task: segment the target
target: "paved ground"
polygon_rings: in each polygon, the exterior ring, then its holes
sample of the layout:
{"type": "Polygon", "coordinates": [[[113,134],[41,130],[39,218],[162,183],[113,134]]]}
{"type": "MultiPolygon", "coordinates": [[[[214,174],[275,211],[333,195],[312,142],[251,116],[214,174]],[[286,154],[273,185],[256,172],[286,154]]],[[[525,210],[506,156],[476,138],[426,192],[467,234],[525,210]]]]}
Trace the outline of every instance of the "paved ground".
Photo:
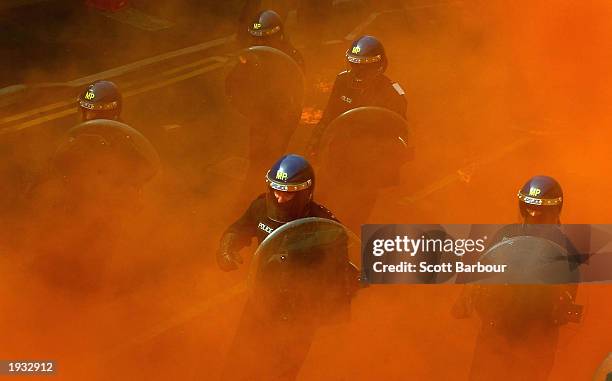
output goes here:
{"type": "MultiPolygon", "coordinates": [[[[150,262],[151,273],[134,292],[77,306],[33,281],[28,292],[49,297],[57,318],[49,320],[49,340],[18,332],[11,339],[27,337],[61,358],[71,375],[96,370],[107,379],[186,379],[203,371],[213,379],[217,375],[240,311],[245,273],[218,274],[212,256],[222,229],[230,222],[245,166],[248,138],[246,126],[223,98],[223,79],[236,47],[232,39],[232,10],[202,6],[194,8],[134,2],[134,9],[149,16],[149,25],[168,26],[159,30],[142,29],[75,4],[60,6],[51,1],[12,8],[0,18],[11,30],[0,37],[17,67],[0,78],[1,85],[29,85],[6,89],[0,99],[0,137],[5,173],[20,176],[20,169],[35,176],[44,166],[61,135],[77,121],[73,98],[83,85],[94,78],[112,78],[125,91],[125,119],[148,136],[160,151],[165,171],[147,191],[152,202],[150,226],[133,232],[148,238],[152,249],[158,241],[171,242],[167,251],[150,262]],[[65,346],[51,341],[62,336],[65,346]]],[[[376,7],[340,4],[321,43],[313,44],[306,30],[292,23],[290,30],[308,65],[306,108],[316,110],[324,106],[333,77],[343,66],[342,56],[350,38],[365,32],[383,39],[390,57],[389,75],[405,87],[417,146],[416,159],[403,168],[401,185],[382,192],[369,222],[507,223],[516,221],[516,188],[530,176],[544,172],[559,179],[567,193],[564,222],[607,223],[612,205],[593,201],[611,195],[612,184],[605,175],[609,170],[605,108],[588,108],[607,97],[605,86],[592,90],[591,73],[599,69],[574,64],[552,47],[547,57],[532,54],[538,43],[522,44],[533,31],[530,22],[506,23],[506,13],[493,6],[470,7],[460,2],[392,2],[376,7]],[[550,57],[558,57],[557,71],[547,70],[550,57]],[[568,74],[582,74],[584,82],[567,80],[568,74]]],[[[331,327],[320,332],[301,374],[301,379],[449,379],[448,369],[455,369],[454,378],[466,377],[477,330],[477,321],[454,321],[447,312],[460,289],[453,287],[421,287],[372,287],[362,292],[353,303],[353,323],[344,327],[331,327]]],[[[603,286],[584,286],[578,298],[588,306],[584,323],[564,328],[553,380],[587,379],[612,345],[606,326],[611,314],[605,302],[610,290],[603,286]],[[579,365],[573,361],[576,352],[584,355],[579,365]]],[[[6,198],[1,207],[19,226],[19,203],[28,201],[6,198]]],[[[311,125],[303,123],[292,144],[298,150],[311,125]]],[[[596,46],[580,50],[585,57],[597,57],[596,46]]],[[[535,40],[549,48],[544,31],[535,40]]],[[[25,338],[20,353],[32,353],[25,338]]],[[[583,40],[567,41],[568,47],[580,46],[583,40]]],[[[537,7],[525,18],[538,16],[537,7]]],[[[547,25],[553,30],[566,25],[547,25]]],[[[18,272],[14,285],[21,285],[18,272]]]]}

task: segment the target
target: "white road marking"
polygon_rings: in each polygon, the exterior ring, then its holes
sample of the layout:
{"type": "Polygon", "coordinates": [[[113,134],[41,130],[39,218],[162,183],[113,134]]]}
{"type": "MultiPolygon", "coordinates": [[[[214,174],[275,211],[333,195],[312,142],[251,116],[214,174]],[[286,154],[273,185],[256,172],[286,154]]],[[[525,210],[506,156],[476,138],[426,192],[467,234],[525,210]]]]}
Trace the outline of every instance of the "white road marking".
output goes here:
{"type": "Polygon", "coordinates": [[[44,106],[33,109],[28,111],[16,114],[0,119],[0,124],[4,124],[27,118],[33,116],[57,109],[58,108],[64,107],[71,104],[75,104],[75,100],[70,101],[66,101],[58,102],[44,106]]]}
{"type": "Polygon", "coordinates": [[[418,10],[433,8],[455,4],[463,3],[460,1],[450,1],[448,2],[443,2],[431,4],[394,9],[371,13],[366,20],[353,29],[350,33],[345,36],[345,40],[351,41],[355,40],[358,36],[362,34],[363,30],[375,21],[380,15],[385,14],[399,12],[408,12],[418,10]]]}
{"type": "MultiPolygon", "coordinates": [[[[345,40],[352,41],[359,35],[360,35],[365,28],[375,21],[378,16],[384,13],[382,12],[376,12],[371,14],[370,14],[366,20],[360,24],[355,28],[348,34],[345,36],[345,40]]],[[[403,11],[403,9],[398,9],[400,10],[393,10],[396,11],[403,11]]],[[[385,11],[385,13],[389,12],[390,11],[385,11]]]]}
{"type": "MultiPolygon", "coordinates": [[[[80,78],[64,83],[56,83],[55,86],[80,87],[100,79],[108,79],[137,70],[143,67],[176,57],[197,52],[228,43],[234,39],[236,35],[231,35],[225,37],[166,53],[124,65],[105,71],[80,78]]],[[[5,124],[30,117],[70,105],[75,101],[68,101],[58,102],[40,107],[0,119],[0,124],[5,124]]],[[[13,96],[17,89],[20,92],[34,88],[41,87],[41,84],[31,86],[23,85],[13,85],[0,89],[0,96],[13,96]]],[[[209,57],[212,59],[219,61],[227,59],[223,57],[209,57]]],[[[185,65],[175,69],[184,68],[189,67],[189,65],[185,65]]],[[[50,87],[51,84],[45,84],[50,87]]]]}
{"type": "Polygon", "coordinates": [[[223,63],[216,63],[180,76],[174,77],[170,79],[164,81],[158,82],[133,90],[126,92],[125,95],[127,97],[143,93],[144,92],[156,89],[163,87],[194,77],[198,76],[203,74],[220,68],[226,65],[223,63]]]}
{"type": "Polygon", "coordinates": [[[106,79],[115,77],[141,68],[145,66],[160,62],[169,59],[197,52],[225,44],[231,41],[235,38],[235,34],[206,42],[192,46],[145,59],[129,64],[121,66],[105,71],[77,79],[66,83],[70,86],[82,86],[99,79],[106,79]]]}
{"type": "Polygon", "coordinates": [[[156,31],[166,29],[174,25],[173,23],[147,14],[135,8],[129,7],[115,12],[105,11],[99,11],[99,13],[106,17],[110,18],[116,21],[133,26],[146,31],[156,31]]]}
{"type": "MultiPolygon", "coordinates": [[[[187,73],[179,76],[173,77],[167,80],[157,82],[124,92],[124,97],[128,97],[140,94],[144,92],[160,88],[194,77],[198,76],[223,67],[228,59],[223,57],[214,57],[215,63],[187,73]]],[[[0,135],[11,132],[15,132],[53,120],[77,113],[77,107],[71,107],[71,108],[59,111],[46,115],[12,126],[6,127],[0,130],[0,135]]],[[[61,103],[64,106],[70,105],[76,103],[73,101],[69,102],[68,101],[61,103]]],[[[177,71],[174,69],[170,71],[177,71]]],[[[191,66],[191,64],[185,66],[191,66]]],[[[54,105],[60,105],[60,103],[54,105]]]]}
{"type": "MultiPolygon", "coordinates": [[[[75,105],[76,100],[66,101],[58,102],[21,113],[0,119],[0,124],[3,124],[12,122],[30,117],[50,111],[71,105],[75,105]]],[[[222,67],[229,59],[225,57],[216,56],[212,57],[208,57],[202,60],[200,60],[159,73],[158,77],[171,75],[187,69],[207,64],[211,62],[217,63],[214,65],[207,66],[207,68],[212,67],[217,68],[217,64],[221,64],[222,67]]],[[[121,87],[124,89],[129,89],[134,83],[126,83],[121,87]]],[[[0,133],[3,131],[1,128],[0,133]]]]}

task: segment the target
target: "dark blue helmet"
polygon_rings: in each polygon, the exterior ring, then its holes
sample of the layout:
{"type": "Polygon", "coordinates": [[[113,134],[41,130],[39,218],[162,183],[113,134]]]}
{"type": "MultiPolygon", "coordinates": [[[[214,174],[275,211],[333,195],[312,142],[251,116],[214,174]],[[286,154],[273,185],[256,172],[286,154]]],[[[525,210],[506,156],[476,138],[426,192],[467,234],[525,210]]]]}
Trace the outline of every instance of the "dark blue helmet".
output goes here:
{"type": "Polygon", "coordinates": [[[527,181],[518,192],[519,208],[525,223],[559,223],[559,218],[563,203],[563,192],[559,183],[551,177],[545,176],[535,176],[527,181]]]}
{"type": "Polygon", "coordinates": [[[78,99],[79,107],[82,112],[82,117],[83,121],[95,119],[105,119],[118,120],[122,109],[122,97],[117,86],[111,81],[100,80],[92,83],[80,94],[78,99]]]}
{"type": "Polygon", "coordinates": [[[284,35],[283,23],[279,14],[272,10],[264,10],[255,17],[248,28],[250,35],[256,38],[266,37],[283,39],[284,35]]]}
{"type": "Polygon", "coordinates": [[[313,168],[303,157],[293,154],[288,154],[277,161],[268,172],[266,176],[266,181],[268,185],[267,202],[267,213],[269,218],[278,222],[285,223],[300,218],[306,217],[308,214],[313,195],[315,178],[313,168]]]}
{"type": "Polygon", "coordinates": [[[369,80],[385,72],[388,63],[384,48],[381,42],[375,37],[366,35],[361,37],[353,42],[351,46],[346,53],[346,59],[354,79],[355,85],[360,86],[367,85],[369,80]]]}

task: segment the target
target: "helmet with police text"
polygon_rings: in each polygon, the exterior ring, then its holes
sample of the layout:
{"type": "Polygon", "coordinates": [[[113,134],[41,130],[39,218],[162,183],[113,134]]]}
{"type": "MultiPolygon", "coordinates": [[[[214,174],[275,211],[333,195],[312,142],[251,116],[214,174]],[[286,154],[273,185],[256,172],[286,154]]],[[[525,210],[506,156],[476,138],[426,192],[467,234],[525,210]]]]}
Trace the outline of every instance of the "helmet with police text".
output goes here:
{"type": "Polygon", "coordinates": [[[54,154],[52,161],[54,168],[65,181],[80,188],[94,192],[110,188],[117,189],[123,189],[127,186],[139,188],[153,178],[158,171],[160,164],[157,152],[150,142],[139,132],[126,124],[116,121],[104,119],[98,119],[84,122],[70,129],[54,154]]]}
{"type": "Polygon", "coordinates": [[[85,121],[96,119],[105,119],[118,120],[122,109],[122,97],[117,86],[111,81],[100,80],[92,83],[79,95],[78,100],[79,107],[82,113],[82,120],[85,121]]]}
{"type": "Polygon", "coordinates": [[[284,29],[282,20],[279,14],[272,10],[265,10],[261,12],[253,19],[248,28],[249,34],[257,40],[260,39],[284,39],[284,29]]]}
{"type": "Polygon", "coordinates": [[[385,51],[381,42],[375,37],[366,35],[361,37],[353,42],[351,46],[346,52],[346,60],[353,78],[353,85],[358,87],[367,86],[370,80],[385,72],[388,63],[385,51]]]}
{"type": "Polygon", "coordinates": [[[563,192],[559,183],[553,178],[546,176],[535,176],[528,180],[518,192],[518,199],[520,212],[525,223],[550,223],[554,224],[559,223],[559,218],[563,203],[563,192]]]}
{"type": "Polygon", "coordinates": [[[315,178],[313,169],[309,162],[301,156],[293,154],[289,154],[279,159],[271,168],[266,175],[266,181],[268,185],[268,190],[266,198],[267,212],[268,217],[275,221],[283,223],[302,218],[307,216],[313,196],[315,178]]]}

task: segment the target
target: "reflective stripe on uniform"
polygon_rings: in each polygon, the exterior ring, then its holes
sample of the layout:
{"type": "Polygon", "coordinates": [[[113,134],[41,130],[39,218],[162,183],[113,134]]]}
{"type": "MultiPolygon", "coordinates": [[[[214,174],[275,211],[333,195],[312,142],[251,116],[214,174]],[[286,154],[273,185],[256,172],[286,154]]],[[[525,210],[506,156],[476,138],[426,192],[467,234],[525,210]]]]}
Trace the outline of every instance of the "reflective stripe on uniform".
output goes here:
{"type": "Polygon", "coordinates": [[[405,95],[405,92],[399,83],[395,82],[397,83],[393,83],[392,87],[394,88],[399,95],[405,95]]]}

